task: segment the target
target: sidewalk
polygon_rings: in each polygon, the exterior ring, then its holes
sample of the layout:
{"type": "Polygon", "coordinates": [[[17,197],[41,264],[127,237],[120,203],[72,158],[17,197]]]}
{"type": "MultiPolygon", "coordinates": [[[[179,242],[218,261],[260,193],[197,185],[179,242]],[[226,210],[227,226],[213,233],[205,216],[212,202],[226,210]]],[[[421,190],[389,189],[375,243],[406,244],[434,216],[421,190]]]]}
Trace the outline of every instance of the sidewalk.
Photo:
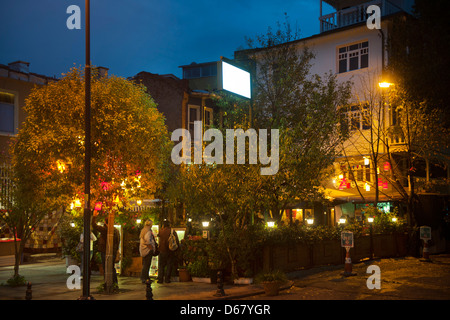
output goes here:
{"type": "MultiPolygon", "coordinates": [[[[24,276],[27,281],[31,282],[32,286],[32,300],[77,300],[82,294],[82,290],[71,290],[67,288],[66,282],[70,274],[66,273],[66,268],[65,261],[58,258],[49,256],[49,258],[40,259],[34,263],[21,265],[19,271],[20,275],[24,276]]],[[[205,300],[238,299],[245,296],[252,296],[264,294],[262,286],[256,285],[224,285],[224,289],[226,296],[222,297],[213,296],[217,293],[217,284],[213,284],[192,282],[172,282],[168,284],[159,284],[153,280],[152,285],[153,300],[205,300]]],[[[90,292],[93,297],[97,300],[146,300],[146,285],[141,283],[140,279],[136,277],[118,277],[119,281],[119,293],[110,295],[99,293],[97,288],[103,281],[103,276],[94,273],[91,277],[90,292]]],[[[6,281],[13,275],[13,267],[0,267],[0,300],[25,300],[26,290],[26,286],[16,287],[10,287],[6,285],[6,281]]]]}
{"type": "MultiPolygon", "coordinates": [[[[344,266],[325,266],[289,273],[290,282],[286,284],[278,297],[266,297],[261,285],[224,285],[225,297],[216,297],[217,285],[211,284],[188,282],[174,282],[167,284],[152,283],[153,300],[231,300],[235,299],[256,300],[412,300],[450,300],[450,254],[431,255],[432,262],[422,262],[418,259],[412,257],[385,259],[378,259],[353,265],[353,272],[357,275],[349,277],[343,277],[344,266]],[[367,274],[367,268],[371,265],[378,265],[381,272],[381,289],[368,289],[366,282],[371,274],[367,274]]],[[[65,284],[69,276],[66,272],[65,261],[51,256],[45,257],[33,263],[20,265],[20,274],[32,283],[32,300],[77,300],[82,294],[82,290],[69,290],[65,284]]],[[[90,293],[97,300],[146,300],[146,285],[142,284],[139,278],[131,277],[119,277],[119,293],[111,295],[99,293],[97,288],[103,281],[103,276],[94,273],[91,278],[90,293]]],[[[7,280],[13,275],[13,267],[0,267],[0,300],[25,300],[26,286],[13,288],[5,285],[7,280]]]]}

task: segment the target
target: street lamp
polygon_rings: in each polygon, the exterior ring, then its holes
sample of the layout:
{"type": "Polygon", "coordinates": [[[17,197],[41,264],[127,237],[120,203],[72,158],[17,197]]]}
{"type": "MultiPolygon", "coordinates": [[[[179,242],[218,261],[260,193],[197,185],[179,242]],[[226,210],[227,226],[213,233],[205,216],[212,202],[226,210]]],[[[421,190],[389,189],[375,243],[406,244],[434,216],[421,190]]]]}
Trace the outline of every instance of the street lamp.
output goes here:
{"type": "MultiPolygon", "coordinates": [[[[85,240],[90,238],[90,229],[91,219],[90,198],[91,190],[90,192],[91,150],[91,73],[90,50],[90,0],[85,0],[85,116],[85,159],[84,168],[85,174],[84,189],[84,202],[85,200],[83,223],[83,235],[85,240]]],[[[94,299],[90,294],[90,276],[90,241],[84,241],[83,256],[83,281],[82,296],[79,300],[89,300],[94,299]]]]}
{"type": "Polygon", "coordinates": [[[345,224],[347,220],[345,219],[347,218],[340,218],[339,220],[339,224],[345,224]]]}
{"type": "Polygon", "coordinates": [[[204,228],[208,228],[210,223],[209,221],[204,221],[203,220],[202,225],[204,228]]]}
{"type": "Polygon", "coordinates": [[[314,219],[310,218],[308,219],[306,219],[307,224],[309,225],[313,225],[314,221],[314,219]]]}
{"type": "Polygon", "coordinates": [[[274,228],[275,226],[275,222],[273,221],[268,221],[267,223],[267,227],[270,228],[274,228]]]}
{"type": "Polygon", "coordinates": [[[387,82],[380,82],[379,85],[380,88],[388,88],[392,86],[394,84],[387,82]]]}
{"type": "Polygon", "coordinates": [[[367,219],[370,225],[370,257],[371,261],[373,258],[374,249],[373,246],[373,226],[374,218],[372,217],[368,217],[368,219],[367,219]]]}

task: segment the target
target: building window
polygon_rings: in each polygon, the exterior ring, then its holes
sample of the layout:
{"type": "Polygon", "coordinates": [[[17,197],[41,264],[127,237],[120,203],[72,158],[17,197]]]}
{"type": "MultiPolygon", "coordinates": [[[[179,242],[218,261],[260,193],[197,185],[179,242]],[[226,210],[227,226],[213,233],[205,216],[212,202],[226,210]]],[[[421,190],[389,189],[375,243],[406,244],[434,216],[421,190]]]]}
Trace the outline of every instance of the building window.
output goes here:
{"type": "Polygon", "coordinates": [[[192,79],[204,77],[210,77],[217,76],[217,63],[212,63],[214,64],[199,65],[191,67],[190,66],[183,69],[183,78],[186,79],[192,79]]]}
{"type": "Polygon", "coordinates": [[[189,127],[189,131],[191,135],[191,137],[194,137],[194,122],[196,121],[200,121],[200,107],[195,105],[189,105],[188,119],[189,127]]]}
{"type": "Polygon", "coordinates": [[[351,131],[360,130],[369,130],[371,127],[371,118],[368,105],[354,105],[346,107],[340,109],[340,118],[341,126],[346,129],[351,131]]]}
{"type": "Polygon", "coordinates": [[[11,93],[5,92],[0,91],[0,133],[7,134],[12,134],[16,133],[15,131],[17,114],[17,110],[15,102],[15,95],[11,93]]]}
{"type": "Polygon", "coordinates": [[[355,70],[366,68],[368,67],[369,57],[369,45],[368,41],[367,41],[345,46],[338,48],[338,73],[342,73],[355,70]]]}
{"type": "Polygon", "coordinates": [[[204,112],[204,123],[205,131],[213,125],[213,109],[211,108],[205,107],[204,112]]]}

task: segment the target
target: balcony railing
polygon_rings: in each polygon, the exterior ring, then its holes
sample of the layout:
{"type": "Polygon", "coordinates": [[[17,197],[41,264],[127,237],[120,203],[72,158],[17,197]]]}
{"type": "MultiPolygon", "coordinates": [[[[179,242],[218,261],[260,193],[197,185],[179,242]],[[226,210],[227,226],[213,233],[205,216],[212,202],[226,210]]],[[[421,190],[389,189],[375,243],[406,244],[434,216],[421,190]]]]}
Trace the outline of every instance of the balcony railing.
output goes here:
{"type": "Polygon", "coordinates": [[[372,15],[372,13],[368,14],[366,9],[371,5],[376,5],[380,7],[381,11],[381,16],[386,16],[398,12],[402,11],[402,9],[386,0],[375,0],[360,5],[348,8],[329,14],[320,17],[320,33],[324,32],[364,22],[372,15]]]}

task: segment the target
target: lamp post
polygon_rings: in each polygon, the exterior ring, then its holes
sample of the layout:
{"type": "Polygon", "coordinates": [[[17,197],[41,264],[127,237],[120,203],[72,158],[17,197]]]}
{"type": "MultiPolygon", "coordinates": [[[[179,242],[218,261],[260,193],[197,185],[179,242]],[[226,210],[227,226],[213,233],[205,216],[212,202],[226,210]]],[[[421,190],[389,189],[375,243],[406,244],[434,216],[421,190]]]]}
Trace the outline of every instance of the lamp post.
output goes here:
{"type": "Polygon", "coordinates": [[[211,222],[206,220],[202,222],[203,230],[203,236],[201,236],[205,239],[209,240],[210,238],[210,231],[208,230],[210,223],[211,222]]]}
{"type": "Polygon", "coordinates": [[[83,258],[83,287],[81,300],[89,300],[94,298],[90,294],[90,290],[89,286],[90,282],[89,276],[90,272],[90,222],[91,218],[90,205],[90,176],[91,148],[91,96],[91,75],[90,52],[90,0],[85,0],[85,14],[86,18],[85,25],[86,23],[85,38],[86,45],[85,52],[86,57],[85,74],[85,169],[85,178],[84,221],[83,235],[84,239],[83,258]]]}
{"type": "Polygon", "coordinates": [[[374,218],[372,217],[368,217],[368,219],[367,219],[370,225],[370,257],[371,261],[373,258],[374,249],[373,246],[373,226],[374,218]]]}

